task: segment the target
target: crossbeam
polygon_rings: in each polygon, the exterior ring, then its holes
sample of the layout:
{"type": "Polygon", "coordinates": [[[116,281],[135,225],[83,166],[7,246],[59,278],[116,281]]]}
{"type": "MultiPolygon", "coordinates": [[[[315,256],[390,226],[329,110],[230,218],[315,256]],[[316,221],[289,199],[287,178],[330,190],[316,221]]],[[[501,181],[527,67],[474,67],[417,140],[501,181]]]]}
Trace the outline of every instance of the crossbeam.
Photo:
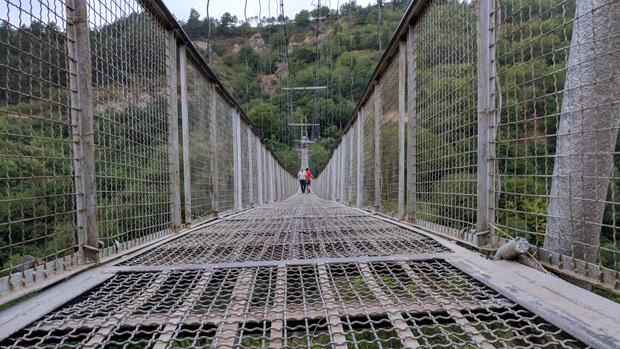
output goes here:
{"type": "Polygon", "coordinates": [[[318,90],[325,89],[329,88],[326,86],[307,86],[305,87],[281,87],[280,90],[286,91],[305,90],[318,90]]]}

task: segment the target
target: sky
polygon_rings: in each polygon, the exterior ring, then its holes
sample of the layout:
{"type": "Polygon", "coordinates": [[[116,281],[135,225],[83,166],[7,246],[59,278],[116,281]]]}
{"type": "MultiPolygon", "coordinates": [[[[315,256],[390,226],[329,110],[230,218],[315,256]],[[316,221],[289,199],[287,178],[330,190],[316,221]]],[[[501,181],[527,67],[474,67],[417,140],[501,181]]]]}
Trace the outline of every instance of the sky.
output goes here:
{"type": "MultiPolygon", "coordinates": [[[[244,9],[246,5],[246,0],[210,0],[209,5],[209,17],[219,18],[226,12],[236,15],[239,20],[244,20],[245,17],[249,18],[254,16],[267,17],[271,16],[276,17],[279,13],[279,6],[280,0],[247,0],[247,8],[244,15],[244,9]]],[[[174,14],[178,21],[182,20],[186,21],[192,8],[196,9],[200,15],[201,19],[205,18],[207,13],[207,0],[162,0],[167,8],[174,14]]],[[[312,9],[316,8],[318,0],[283,0],[285,15],[293,20],[295,14],[304,9],[312,9]]],[[[349,0],[321,0],[322,7],[326,5],[331,8],[335,8],[345,3],[349,3],[349,0]]],[[[358,5],[366,6],[370,3],[376,3],[376,0],[356,0],[358,5]]]]}

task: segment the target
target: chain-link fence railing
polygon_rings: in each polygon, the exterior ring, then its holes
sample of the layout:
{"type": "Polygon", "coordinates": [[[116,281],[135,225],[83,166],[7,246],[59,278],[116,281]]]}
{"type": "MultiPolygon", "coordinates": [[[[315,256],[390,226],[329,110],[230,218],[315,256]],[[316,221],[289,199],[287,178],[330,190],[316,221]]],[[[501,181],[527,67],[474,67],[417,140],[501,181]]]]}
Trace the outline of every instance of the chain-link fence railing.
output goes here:
{"type": "Polygon", "coordinates": [[[278,187],[277,198],[283,199],[293,194],[295,179],[285,171],[232,98],[224,89],[167,9],[152,1],[114,1],[74,0],[50,2],[32,1],[27,3],[7,0],[0,13],[0,131],[2,135],[0,157],[0,296],[81,263],[88,263],[179,230],[183,220],[188,224],[196,224],[222,212],[239,211],[260,203],[258,192],[263,194],[263,203],[275,200],[274,186],[278,187]],[[179,127],[183,127],[181,147],[179,127]]]}
{"type": "Polygon", "coordinates": [[[617,228],[620,224],[618,183],[620,176],[618,93],[620,89],[620,6],[616,0],[558,0],[469,2],[430,0],[416,2],[407,12],[379,64],[338,145],[316,183],[318,193],[328,199],[340,183],[335,173],[355,174],[353,194],[362,195],[348,204],[390,214],[404,211],[409,222],[479,248],[493,250],[506,241],[521,235],[530,243],[530,252],[542,265],[565,275],[617,292],[620,281],[620,251],[617,228]],[[406,170],[397,153],[406,151],[406,170]],[[401,197],[401,180],[405,182],[406,200],[401,197]]]}
{"type": "Polygon", "coordinates": [[[8,288],[7,274],[19,273],[12,279],[16,284],[27,283],[43,277],[46,269],[62,270],[75,262],[78,233],[76,213],[76,160],[73,153],[72,114],[70,83],[70,51],[68,39],[65,4],[59,1],[47,7],[37,3],[7,0],[0,13],[0,236],[0,288],[8,288]],[[52,262],[63,259],[59,264],[52,262]]]}

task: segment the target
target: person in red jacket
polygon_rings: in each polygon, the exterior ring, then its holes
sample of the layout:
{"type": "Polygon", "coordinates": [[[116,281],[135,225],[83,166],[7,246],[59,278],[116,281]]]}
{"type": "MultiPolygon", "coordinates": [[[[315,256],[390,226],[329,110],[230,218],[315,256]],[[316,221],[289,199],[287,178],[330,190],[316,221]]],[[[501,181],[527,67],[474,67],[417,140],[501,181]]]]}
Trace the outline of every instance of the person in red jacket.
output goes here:
{"type": "Polygon", "coordinates": [[[311,178],[314,178],[312,174],[309,170],[309,168],[306,168],[306,184],[308,194],[310,191],[311,178]]]}

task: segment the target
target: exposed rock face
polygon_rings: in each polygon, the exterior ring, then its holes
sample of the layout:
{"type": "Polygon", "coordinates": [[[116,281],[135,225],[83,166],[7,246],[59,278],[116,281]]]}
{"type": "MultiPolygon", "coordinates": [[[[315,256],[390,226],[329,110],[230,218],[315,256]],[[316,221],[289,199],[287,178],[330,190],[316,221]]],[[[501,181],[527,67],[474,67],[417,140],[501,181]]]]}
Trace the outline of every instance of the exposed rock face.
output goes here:
{"type": "Polygon", "coordinates": [[[289,75],[288,68],[287,64],[283,61],[279,61],[275,63],[276,67],[276,71],[275,74],[277,77],[281,79],[289,75]]]}
{"type": "Polygon", "coordinates": [[[262,88],[263,93],[271,93],[274,91],[275,87],[280,81],[280,79],[274,74],[270,75],[267,75],[263,77],[261,82],[262,88]]]}
{"type": "Polygon", "coordinates": [[[255,33],[248,41],[249,45],[257,52],[262,53],[265,48],[265,43],[260,33],[255,33]]]}

